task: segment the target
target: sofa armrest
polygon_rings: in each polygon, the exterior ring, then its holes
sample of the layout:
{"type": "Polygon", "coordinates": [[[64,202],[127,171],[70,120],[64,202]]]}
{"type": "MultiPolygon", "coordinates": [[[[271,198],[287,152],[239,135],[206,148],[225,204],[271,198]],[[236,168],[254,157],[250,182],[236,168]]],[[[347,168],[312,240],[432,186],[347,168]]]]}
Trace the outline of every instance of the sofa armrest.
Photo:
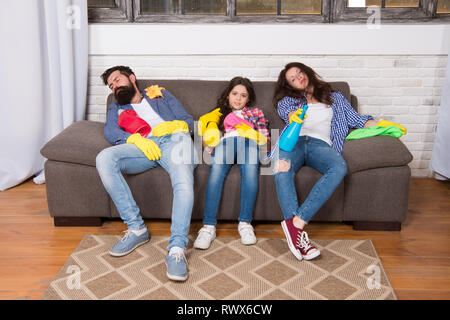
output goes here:
{"type": "Polygon", "coordinates": [[[44,145],[40,151],[45,158],[57,161],[88,165],[91,166],[96,166],[96,157],[99,152],[105,148],[112,146],[104,137],[104,124],[105,123],[85,120],[81,120],[72,124],[57,135],[44,145]]]}
{"type": "Polygon", "coordinates": [[[383,135],[382,136],[378,136],[355,140],[345,141],[343,149],[343,156],[346,161],[348,168],[348,173],[354,173],[360,171],[377,168],[402,166],[408,164],[414,158],[402,141],[391,136],[383,135]]]}

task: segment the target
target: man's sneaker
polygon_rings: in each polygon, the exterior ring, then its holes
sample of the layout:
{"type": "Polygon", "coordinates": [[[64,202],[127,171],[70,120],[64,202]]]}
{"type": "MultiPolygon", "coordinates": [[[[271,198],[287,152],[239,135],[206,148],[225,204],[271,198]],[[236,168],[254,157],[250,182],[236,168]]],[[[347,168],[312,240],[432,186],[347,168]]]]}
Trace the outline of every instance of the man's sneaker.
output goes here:
{"type": "Polygon", "coordinates": [[[245,245],[252,245],[256,243],[257,241],[256,237],[254,233],[254,230],[251,224],[240,222],[238,226],[238,231],[241,237],[241,243],[245,245]]]}
{"type": "Polygon", "coordinates": [[[172,247],[167,255],[165,259],[167,270],[166,274],[169,279],[175,281],[185,281],[188,277],[187,263],[185,257],[183,248],[179,247],[172,247]]]}
{"type": "Polygon", "coordinates": [[[216,235],[216,231],[215,226],[204,226],[199,230],[197,238],[194,243],[194,248],[199,249],[208,249],[210,246],[211,242],[215,239],[216,235]]]}
{"type": "Polygon", "coordinates": [[[320,251],[311,244],[308,237],[307,233],[301,229],[294,226],[293,222],[293,218],[286,220],[281,222],[282,227],[286,237],[289,248],[294,255],[298,260],[303,260],[301,259],[309,260],[313,259],[320,255],[320,251]]]}
{"type": "Polygon", "coordinates": [[[138,247],[144,244],[150,240],[150,236],[146,227],[144,229],[134,230],[129,229],[125,231],[125,235],[110,249],[109,254],[115,257],[121,257],[126,255],[130,253],[138,247]]]}

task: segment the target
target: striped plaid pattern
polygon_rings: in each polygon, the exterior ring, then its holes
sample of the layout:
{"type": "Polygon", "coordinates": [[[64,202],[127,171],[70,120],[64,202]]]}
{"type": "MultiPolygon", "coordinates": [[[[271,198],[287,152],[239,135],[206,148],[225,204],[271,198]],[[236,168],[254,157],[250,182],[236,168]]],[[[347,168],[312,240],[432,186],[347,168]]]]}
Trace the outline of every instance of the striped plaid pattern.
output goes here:
{"type": "MultiPolygon", "coordinates": [[[[331,135],[332,147],[341,154],[343,148],[344,140],[348,133],[350,128],[363,128],[365,123],[369,120],[373,120],[373,117],[369,115],[361,115],[356,112],[341,92],[332,92],[331,96],[333,103],[330,105],[333,111],[333,115],[331,123],[331,135]]],[[[286,124],[286,125],[280,134],[280,137],[289,124],[289,113],[307,104],[306,96],[299,98],[285,97],[278,102],[278,113],[281,118],[286,124]]],[[[277,145],[273,148],[276,148],[278,144],[277,145]]],[[[272,154],[274,149],[272,149],[272,154]]]]}
{"type": "Polygon", "coordinates": [[[257,108],[250,108],[244,107],[242,110],[242,114],[244,117],[244,119],[249,121],[254,124],[255,129],[266,136],[268,141],[270,141],[269,121],[268,120],[265,116],[261,109],[257,108]]]}

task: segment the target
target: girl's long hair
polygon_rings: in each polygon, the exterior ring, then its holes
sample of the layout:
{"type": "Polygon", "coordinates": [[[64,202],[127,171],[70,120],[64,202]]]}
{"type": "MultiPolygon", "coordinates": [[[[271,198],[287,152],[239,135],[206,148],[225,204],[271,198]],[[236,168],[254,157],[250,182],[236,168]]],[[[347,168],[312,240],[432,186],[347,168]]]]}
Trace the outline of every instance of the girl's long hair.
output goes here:
{"type": "Polygon", "coordinates": [[[219,121],[218,128],[224,133],[224,127],[223,123],[225,118],[228,114],[232,112],[232,110],[229,104],[228,97],[233,88],[238,85],[243,85],[246,89],[248,93],[248,99],[246,107],[252,107],[256,101],[256,97],[252,82],[247,78],[242,77],[238,76],[231,79],[227,86],[218,98],[217,103],[215,108],[219,107],[222,114],[219,121]]]}
{"type": "Polygon", "coordinates": [[[313,94],[314,98],[323,103],[329,105],[332,103],[331,94],[333,91],[330,84],[322,80],[320,76],[310,67],[298,62],[291,62],[286,65],[284,69],[280,73],[277,82],[273,99],[273,103],[275,108],[277,108],[278,102],[285,97],[299,98],[304,96],[305,92],[291,87],[286,78],[286,72],[290,69],[294,67],[298,68],[307,75],[309,81],[308,85],[313,87],[313,94]]]}

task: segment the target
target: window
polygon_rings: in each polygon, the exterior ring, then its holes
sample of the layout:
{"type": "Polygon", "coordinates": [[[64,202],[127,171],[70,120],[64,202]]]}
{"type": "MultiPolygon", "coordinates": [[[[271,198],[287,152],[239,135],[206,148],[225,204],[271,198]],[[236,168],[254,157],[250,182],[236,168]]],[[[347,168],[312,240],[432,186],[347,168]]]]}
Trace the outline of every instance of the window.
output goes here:
{"type": "Polygon", "coordinates": [[[333,15],[333,21],[356,22],[364,23],[365,22],[372,17],[372,20],[375,24],[377,19],[380,22],[388,20],[390,21],[397,20],[399,22],[419,19],[424,20],[431,19],[432,17],[425,8],[428,3],[434,0],[335,0],[336,9],[333,15]]]}
{"type": "Polygon", "coordinates": [[[436,22],[450,21],[450,0],[88,0],[88,14],[90,23],[101,22],[176,23],[277,23],[329,23],[348,22],[364,23],[371,19],[376,21],[392,23],[399,22],[436,22]]]}
{"type": "Polygon", "coordinates": [[[135,18],[135,22],[182,22],[209,23],[213,22],[258,23],[301,21],[316,22],[328,22],[329,18],[329,0],[129,0],[133,2],[135,18]]]}
{"type": "Polygon", "coordinates": [[[133,22],[131,3],[127,0],[88,0],[88,19],[90,23],[93,22],[111,23],[120,22],[133,22]]]}
{"type": "Polygon", "coordinates": [[[448,0],[438,0],[437,5],[437,9],[436,13],[439,14],[450,14],[450,1],[448,0]]]}

